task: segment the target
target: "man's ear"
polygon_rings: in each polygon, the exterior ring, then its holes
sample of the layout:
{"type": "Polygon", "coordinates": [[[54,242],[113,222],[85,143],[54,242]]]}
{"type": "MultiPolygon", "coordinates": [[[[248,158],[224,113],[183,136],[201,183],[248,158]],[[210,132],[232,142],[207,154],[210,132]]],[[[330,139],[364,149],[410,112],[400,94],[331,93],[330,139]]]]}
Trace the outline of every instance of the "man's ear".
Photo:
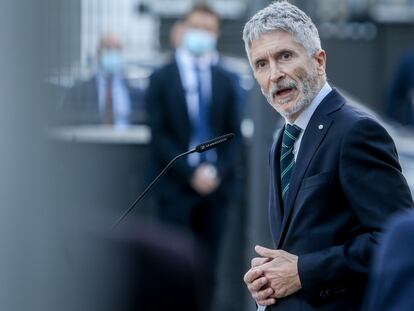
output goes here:
{"type": "Polygon", "coordinates": [[[323,76],[326,74],[326,52],[323,50],[319,50],[319,51],[315,53],[314,57],[317,63],[317,69],[318,75],[323,76]]]}

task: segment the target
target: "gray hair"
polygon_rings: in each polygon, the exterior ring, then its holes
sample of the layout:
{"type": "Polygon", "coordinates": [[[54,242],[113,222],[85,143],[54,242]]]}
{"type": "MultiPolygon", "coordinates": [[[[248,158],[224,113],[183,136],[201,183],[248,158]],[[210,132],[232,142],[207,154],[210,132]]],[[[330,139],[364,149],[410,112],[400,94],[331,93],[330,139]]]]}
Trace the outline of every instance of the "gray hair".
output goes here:
{"type": "Polygon", "coordinates": [[[250,62],[250,49],[253,41],[257,39],[265,33],[270,33],[277,30],[282,30],[291,34],[296,42],[302,45],[310,56],[321,50],[321,44],[318,31],[310,17],[297,7],[285,1],[277,1],[269,5],[255,14],[246,24],[243,31],[243,39],[245,44],[245,48],[250,62]]]}

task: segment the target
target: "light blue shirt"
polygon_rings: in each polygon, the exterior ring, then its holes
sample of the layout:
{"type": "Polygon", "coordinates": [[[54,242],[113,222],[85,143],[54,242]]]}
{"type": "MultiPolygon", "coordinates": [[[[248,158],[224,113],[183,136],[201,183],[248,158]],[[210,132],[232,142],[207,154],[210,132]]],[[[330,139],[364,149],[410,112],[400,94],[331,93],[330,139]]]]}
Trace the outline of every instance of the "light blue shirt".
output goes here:
{"type": "MultiPolygon", "coordinates": [[[[113,105],[114,115],[114,125],[118,127],[124,127],[129,125],[129,117],[131,113],[131,104],[130,95],[128,89],[122,76],[120,75],[114,75],[113,79],[112,88],[113,105]]],[[[106,81],[104,74],[98,74],[97,77],[98,99],[99,105],[99,111],[103,114],[105,107],[106,81]]]]}
{"type": "MultiPolygon", "coordinates": [[[[204,94],[211,98],[212,86],[211,64],[213,63],[213,59],[210,54],[196,58],[184,49],[181,48],[176,50],[175,57],[179,71],[180,77],[185,93],[188,115],[190,120],[194,125],[198,120],[199,103],[198,90],[198,83],[195,68],[196,64],[200,68],[201,74],[202,86],[204,94]]],[[[199,153],[193,153],[188,156],[187,160],[189,164],[194,167],[199,164],[199,153]]],[[[217,155],[215,150],[210,150],[207,154],[207,159],[211,162],[215,162],[217,159],[217,155]]],[[[195,141],[195,137],[192,137],[190,142],[189,149],[202,142],[195,141]]]]}

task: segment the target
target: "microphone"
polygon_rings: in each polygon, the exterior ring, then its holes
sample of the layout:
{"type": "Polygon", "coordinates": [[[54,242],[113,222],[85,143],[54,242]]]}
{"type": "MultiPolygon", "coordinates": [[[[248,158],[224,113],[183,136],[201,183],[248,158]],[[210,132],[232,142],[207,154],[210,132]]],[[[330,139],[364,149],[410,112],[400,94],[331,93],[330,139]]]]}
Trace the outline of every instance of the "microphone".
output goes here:
{"type": "Polygon", "coordinates": [[[172,159],[158,175],[147,187],[139,196],[129,207],[119,218],[112,226],[111,230],[114,230],[123,219],[131,212],[138,202],[142,200],[149,191],[156,183],[167,171],[176,161],[182,157],[195,152],[201,153],[216,147],[221,144],[227,142],[232,139],[235,135],[234,133],[230,133],[215,138],[207,141],[198,145],[194,148],[178,155],[172,159]]]}
{"type": "Polygon", "coordinates": [[[201,153],[213,148],[232,139],[235,135],[234,133],[230,133],[210,140],[199,145],[195,147],[195,151],[199,153],[201,153]]]}

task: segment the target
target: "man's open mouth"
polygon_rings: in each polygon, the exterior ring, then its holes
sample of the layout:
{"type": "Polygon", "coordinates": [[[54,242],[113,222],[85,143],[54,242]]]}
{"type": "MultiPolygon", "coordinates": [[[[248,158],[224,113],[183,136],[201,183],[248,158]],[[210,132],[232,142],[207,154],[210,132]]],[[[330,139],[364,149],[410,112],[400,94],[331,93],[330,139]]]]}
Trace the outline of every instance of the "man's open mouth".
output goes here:
{"type": "Polygon", "coordinates": [[[273,93],[273,98],[278,97],[283,97],[288,96],[293,92],[295,88],[293,87],[288,87],[286,88],[282,88],[279,90],[273,93]]]}

